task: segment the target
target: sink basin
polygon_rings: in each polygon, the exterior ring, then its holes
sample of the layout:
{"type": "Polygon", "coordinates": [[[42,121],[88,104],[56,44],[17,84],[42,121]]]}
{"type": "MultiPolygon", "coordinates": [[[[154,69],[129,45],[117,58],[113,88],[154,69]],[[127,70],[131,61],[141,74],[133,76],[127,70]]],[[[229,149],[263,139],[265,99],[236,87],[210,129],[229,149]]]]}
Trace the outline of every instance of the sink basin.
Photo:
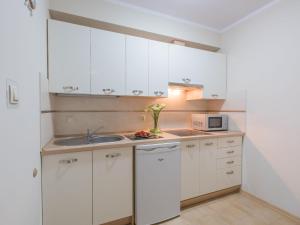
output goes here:
{"type": "Polygon", "coordinates": [[[91,137],[87,138],[86,136],[82,137],[78,137],[61,139],[54,141],[55,146],[56,145],[65,146],[73,146],[82,145],[93,144],[109,142],[115,142],[120,141],[124,139],[124,137],[119,135],[94,135],[91,137]]]}

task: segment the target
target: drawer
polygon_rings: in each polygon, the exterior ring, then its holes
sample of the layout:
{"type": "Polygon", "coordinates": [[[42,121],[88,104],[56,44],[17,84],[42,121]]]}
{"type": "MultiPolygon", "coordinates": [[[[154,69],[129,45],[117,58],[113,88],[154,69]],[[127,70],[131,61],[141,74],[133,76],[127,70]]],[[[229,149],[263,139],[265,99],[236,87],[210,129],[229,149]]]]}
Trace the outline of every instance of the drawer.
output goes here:
{"type": "Polygon", "coordinates": [[[218,139],[216,138],[212,138],[208,139],[200,140],[200,148],[201,150],[212,149],[217,149],[218,143],[218,139]]]}
{"type": "Polygon", "coordinates": [[[234,137],[230,137],[220,138],[218,139],[219,143],[219,148],[224,148],[228,147],[241,146],[242,144],[242,136],[236,136],[234,137]]]}
{"type": "Polygon", "coordinates": [[[223,148],[219,148],[217,151],[217,158],[222,158],[231,157],[240,156],[241,154],[241,148],[243,147],[239,146],[235,146],[237,147],[223,148]]]}
{"type": "Polygon", "coordinates": [[[217,170],[217,186],[218,190],[220,190],[235,186],[241,184],[241,167],[239,166],[235,167],[217,170]]]}
{"type": "Polygon", "coordinates": [[[191,141],[187,141],[181,142],[181,146],[183,150],[184,149],[190,150],[197,149],[198,151],[199,147],[199,141],[197,140],[193,140],[191,141]]]}
{"type": "Polygon", "coordinates": [[[231,167],[240,166],[241,164],[241,156],[237,156],[235,157],[231,157],[227,158],[217,159],[217,169],[229,168],[231,167]]]}

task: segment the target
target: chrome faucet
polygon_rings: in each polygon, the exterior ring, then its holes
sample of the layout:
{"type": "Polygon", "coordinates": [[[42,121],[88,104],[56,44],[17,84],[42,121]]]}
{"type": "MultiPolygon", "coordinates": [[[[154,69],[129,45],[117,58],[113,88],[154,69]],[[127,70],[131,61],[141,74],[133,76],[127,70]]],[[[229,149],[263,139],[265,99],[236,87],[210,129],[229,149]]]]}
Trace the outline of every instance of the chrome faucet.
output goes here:
{"type": "Polygon", "coordinates": [[[89,139],[90,141],[98,130],[99,132],[99,130],[104,128],[104,126],[99,126],[99,127],[92,131],[88,128],[87,131],[86,136],[89,143],[89,139]]]}

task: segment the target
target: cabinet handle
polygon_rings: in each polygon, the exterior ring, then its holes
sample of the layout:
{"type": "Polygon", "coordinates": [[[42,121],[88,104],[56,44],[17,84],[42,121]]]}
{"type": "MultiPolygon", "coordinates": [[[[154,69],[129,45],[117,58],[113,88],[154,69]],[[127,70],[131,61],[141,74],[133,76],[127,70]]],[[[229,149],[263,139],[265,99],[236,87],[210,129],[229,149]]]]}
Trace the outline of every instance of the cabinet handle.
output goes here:
{"type": "Polygon", "coordinates": [[[138,96],[142,94],[144,92],[141,90],[134,90],[132,91],[133,95],[134,95],[138,96]]]}
{"type": "Polygon", "coordinates": [[[154,91],[154,94],[157,96],[161,96],[165,93],[162,91],[154,91]]]}
{"type": "Polygon", "coordinates": [[[228,140],[227,143],[230,143],[228,144],[234,143],[234,140],[228,140]]]}
{"type": "Polygon", "coordinates": [[[211,96],[214,98],[216,98],[220,95],[216,94],[213,94],[211,96]]]}
{"type": "Polygon", "coordinates": [[[72,92],[73,91],[79,90],[79,87],[77,86],[63,86],[63,90],[67,91],[67,90],[72,92]]]}
{"type": "Polygon", "coordinates": [[[227,164],[233,164],[234,163],[233,159],[232,161],[227,161],[227,164]]]}
{"type": "Polygon", "coordinates": [[[76,162],[79,160],[77,158],[73,158],[71,159],[65,159],[59,160],[59,163],[62,164],[71,164],[76,162]]]}
{"type": "Polygon", "coordinates": [[[229,175],[234,174],[234,171],[232,170],[225,173],[229,175]]]}
{"type": "Polygon", "coordinates": [[[114,153],[112,154],[108,154],[107,153],[106,158],[115,158],[121,156],[121,153],[114,153]]]}
{"type": "Polygon", "coordinates": [[[229,154],[235,153],[234,152],[232,149],[231,151],[227,151],[228,155],[229,154]]]}
{"type": "Polygon", "coordinates": [[[187,148],[191,148],[195,147],[195,144],[190,144],[186,145],[187,148]]]}
{"type": "Polygon", "coordinates": [[[107,95],[112,94],[112,93],[116,91],[115,90],[110,88],[105,88],[107,89],[102,89],[102,90],[106,96],[107,95]]]}
{"type": "Polygon", "coordinates": [[[213,142],[208,142],[210,143],[205,143],[206,146],[210,146],[213,145],[213,142]]]}
{"type": "Polygon", "coordinates": [[[184,78],[182,79],[184,83],[188,83],[187,84],[191,82],[191,79],[189,78],[184,78]]]}

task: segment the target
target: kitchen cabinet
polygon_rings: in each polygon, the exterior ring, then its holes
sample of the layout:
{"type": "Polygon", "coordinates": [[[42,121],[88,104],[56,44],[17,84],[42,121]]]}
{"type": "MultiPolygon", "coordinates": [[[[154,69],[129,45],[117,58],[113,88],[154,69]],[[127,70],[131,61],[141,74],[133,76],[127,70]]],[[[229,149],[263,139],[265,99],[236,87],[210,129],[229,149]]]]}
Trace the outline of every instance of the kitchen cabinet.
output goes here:
{"type": "Polygon", "coordinates": [[[192,84],[199,84],[199,85],[203,84],[203,80],[201,75],[203,69],[203,65],[202,61],[203,55],[199,49],[190,48],[173,44],[171,44],[170,47],[170,56],[169,54],[170,59],[169,64],[170,62],[170,69],[169,82],[175,83],[192,84]]]}
{"type": "Polygon", "coordinates": [[[126,39],[126,94],[130,96],[148,96],[148,88],[149,66],[149,42],[147,39],[136,37],[131,36],[127,36],[126,39]]]}
{"type": "Polygon", "coordinates": [[[79,153],[70,153],[66,154],[50,155],[46,157],[43,157],[42,168],[43,181],[42,183],[43,189],[42,193],[43,197],[43,225],[92,225],[92,152],[81,152],[79,153]]]}
{"type": "Polygon", "coordinates": [[[125,95],[125,35],[117,33],[96,29],[92,29],[91,32],[91,93],[99,95],[125,95]]]}
{"type": "Polygon", "coordinates": [[[195,197],[199,195],[199,142],[198,140],[195,140],[191,141],[186,141],[181,143],[181,200],[184,200],[189,199],[195,197]]]}
{"type": "Polygon", "coordinates": [[[170,45],[170,70],[169,81],[174,83],[193,84],[198,84],[203,86],[202,91],[198,93],[198,97],[193,97],[193,99],[224,99],[226,98],[227,82],[226,83],[227,76],[226,57],[224,54],[212,52],[175,45],[170,45]]]}
{"type": "Polygon", "coordinates": [[[93,151],[93,224],[97,225],[117,220],[122,218],[131,217],[133,214],[132,206],[133,202],[133,163],[132,159],[133,157],[132,148],[117,148],[115,149],[104,149],[93,151]]]}
{"type": "Polygon", "coordinates": [[[207,99],[226,99],[227,81],[227,77],[226,72],[227,68],[226,63],[226,56],[223,54],[204,51],[202,51],[205,56],[202,61],[203,65],[204,71],[201,75],[203,78],[203,87],[204,85],[202,98],[207,99]]]}
{"type": "Polygon", "coordinates": [[[218,144],[219,148],[218,148],[216,157],[217,159],[217,189],[220,190],[224,189],[241,184],[241,167],[242,141],[242,137],[225,137],[218,139],[218,144]]]}
{"type": "Polygon", "coordinates": [[[168,90],[169,68],[169,44],[150,40],[149,43],[149,96],[162,97],[167,97],[168,95],[168,90]]]}
{"type": "Polygon", "coordinates": [[[67,23],[53,20],[48,20],[48,46],[49,68],[49,92],[56,93],[79,94],[90,94],[90,29],[87,27],[67,23]]]}
{"type": "Polygon", "coordinates": [[[199,159],[199,191],[198,195],[201,195],[216,191],[217,187],[216,186],[216,155],[218,143],[216,138],[212,139],[210,139],[200,140],[199,159]]]}
{"type": "Polygon", "coordinates": [[[241,163],[242,141],[242,136],[236,137],[212,138],[197,140],[199,139],[182,142],[181,165],[181,201],[193,198],[210,193],[235,186],[241,184],[241,163]]]}

